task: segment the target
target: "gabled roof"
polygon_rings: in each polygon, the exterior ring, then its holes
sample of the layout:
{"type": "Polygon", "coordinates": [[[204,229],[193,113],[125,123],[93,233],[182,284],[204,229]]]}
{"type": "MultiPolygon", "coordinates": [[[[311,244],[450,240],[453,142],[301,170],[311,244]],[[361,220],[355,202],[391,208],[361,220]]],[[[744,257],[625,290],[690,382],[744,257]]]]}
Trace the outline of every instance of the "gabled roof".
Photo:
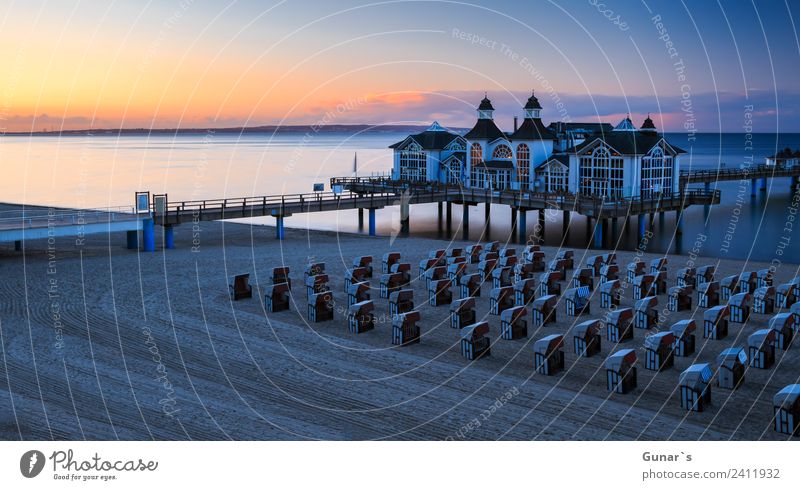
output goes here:
{"type": "Polygon", "coordinates": [[[406,139],[389,146],[389,148],[398,149],[410,144],[410,140],[415,142],[425,150],[442,150],[454,140],[460,138],[458,134],[451,132],[441,126],[435,121],[429,128],[422,132],[417,134],[408,136],[406,139]]]}
{"type": "Polygon", "coordinates": [[[525,118],[522,124],[515,132],[510,135],[510,139],[515,141],[522,140],[553,140],[557,139],[554,133],[552,132],[543,125],[540,118],[525,118]]]}
{"type": "Polygon", "coordinates": [[[597,141],[601,141],[619,153],[625,155],[640,155],[645,154],[662,141],[677,154],[681,153],[685,153],[685,150],[670,144],[665,140],[661,134],[649,132],[631,131],[613,131],[609,133],[596,134],[588,138],[582,143],[566,151],[566,153],[579,153],[591,146],[593,146],[597,141]]]}
{"type": "Polygon", "coordinates": [[[543,166],[555,161],[566,167],[569,167],[569,154],[563,153],[554,154],[534,167],[535,169],[543,166]]]}
{"type": "Polygon", "coordinates": [[[458,160],[461,164],[462,162],[463,164],[466,159],[466,153],[464,152],[454,152],[454,153],[443,160],[442,159],[441,164],[446,164],[452,160],[458,160]]]}
{"type": "Polygon", "coordinates": [[[494,140],[500,138],[506,138],[506,135],[497,126],[492,119],[478,119],[474,127],[463,136],[468,140],[494,140]]]}

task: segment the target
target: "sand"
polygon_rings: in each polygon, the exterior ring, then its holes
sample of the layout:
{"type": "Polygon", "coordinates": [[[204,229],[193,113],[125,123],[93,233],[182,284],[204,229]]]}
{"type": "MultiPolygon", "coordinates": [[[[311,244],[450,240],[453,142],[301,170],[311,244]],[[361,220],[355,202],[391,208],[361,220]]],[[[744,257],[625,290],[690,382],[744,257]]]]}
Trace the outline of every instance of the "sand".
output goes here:
{"type": "MultiPolygon", "coordinates": [[[[747,334],[766,326],[771,315],[754,315],[746,325],[732,323],[729,337],[720,341],[702,339],[702,308],[671,314],[666,325],[694,316],[699,322],[698,352],[689,358],[676,358],[675,368],[657,374],[638,365],[638,388],[630,394],[609,394],[602,360],[616,347],[603,338],[602,355],[576,360],[569,334],[565,344],[566,370],[551,377],[533,372],[533,341],[551,333],[567,333],[575,323],[603,316],[598,293],[592,297],[592,316],[566,317],[563,301],[558,307],[558,323],[530,330],[527,340],[500,340],[498,316],[488,315],[490,283],[485,285],[476,310],[491,323],[492,356],[471,363],[460,355],[458,331],[450,328],[448,306],[429,307],[424,282],[416,281],[418,264],[428,251],[468,243],[416,238],[391,238],[288,230],[284,242],[275,241],[273,228],[220,222],[203,223],[195,234],[188,223],[175,232],[176,249],[148,253],[126,250],[124,234],[88,236],[82,247],[70,239],[58,239],[50,252],[46,240],[27,242],[25,256],[6,243],[0,251],[0,358],[0,439],[268,439],[473,439],[544,440],[787,439],[772,430],[772,395],[785,385],[799,381],[798,346],[777,354],[777,365],[770,370],[748,369],[743,388],[733,391],[713,387],[713,405],[703,413],[687,412],[679,407],[678,374],[693,362],[714,362],[717,353],[728,346],[745,346],[747,334]],[[421,312],[422,342],[408,347],[392,346],[387,300],[379,298],[380,257],[387,251],[399,251],[411,263],[415,301],[421,312]],[[354,256],[373,254],[376,273],[371,282],[379,323],[375,330],[359,335],[349,333],[340,305],[346,304],[342,276],[354,256]],[[302,268],[310,260],[326,262],[338,309],[334,321],[308,324],[302,268]],[[266,315],[260,288],[269,284],[273,266],[290,266],[295,285],[291,311],[266,315]],[[255,298],[232,302],[228,294],[228,275],[250,271],[255,298]]],[[[721,260],[716,277],[765,268],[768,264],[721,260]]],[[[688,264],[690,257],[669,256],[669,285],[675,285],[675,270],[688,264]]],[[[642,362],[645,330],[635,330],[635,339],[619,346],[636,348],[642,362]]],[[[798,269],[784,263],[777,271],[775,285],[788,281],[798,269]]],[[[617,252],[622,271],[635,252],[617,252]]],[[[576,264],[597,251],[576,250],[576,264]]],[[[632,306],[632,288],[627,288],[622,306],[632,306]]],[[[716,259],[699,258],[695,265],[717,263],[716,259]]],[[[556,249],[544,247],[549,261],[556,249]]],[[[660,295],[659,301],[666,310],[667,295],[660,295]]]]}

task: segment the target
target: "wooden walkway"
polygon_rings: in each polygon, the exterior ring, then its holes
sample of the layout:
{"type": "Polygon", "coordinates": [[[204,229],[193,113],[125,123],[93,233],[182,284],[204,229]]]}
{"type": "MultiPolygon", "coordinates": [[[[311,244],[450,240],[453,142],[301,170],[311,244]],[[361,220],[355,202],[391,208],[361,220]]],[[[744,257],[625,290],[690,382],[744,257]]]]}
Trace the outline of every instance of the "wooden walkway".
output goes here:
{"type": "Polygon", "coordinates": [[[715,170],[694,170],[681,172],[680,177],[680,186],[684,187],[689,184],[698,183],[709,183],[721,181],[734,181],[786,177],[800,177],[800,166],[787,167],[783,166],[769,166],[761,164],[756,166],[732,169],[728,169],[721,167],[715,170]]]}
{"type": "Polygon", "coordinates": [[[611,200],[567,194],[524,192],[507,190],[468,189],[434,183],[414,183],[395,181],[384,178],[348,178],[331,178],[331,186],[342,186],[343,193],[328,192],[172,202],[168,202],[166,208],[154,213],[155,223],[161,225],[175,225],[186,222],[269,216],[276,217],[285,217],[300,213],[323,212],[354,209],[377,209],[389,206],[434,203],[445,203],[474,205],[483,203],[507,205],[518,210],[556,209],[577,213],[596,218],[612,218],[638,214],[680,210],[691,205],[707,205],[719,203],[720,191],[694,189],[678,194],[648,198],[630,198],[611,200]]]}

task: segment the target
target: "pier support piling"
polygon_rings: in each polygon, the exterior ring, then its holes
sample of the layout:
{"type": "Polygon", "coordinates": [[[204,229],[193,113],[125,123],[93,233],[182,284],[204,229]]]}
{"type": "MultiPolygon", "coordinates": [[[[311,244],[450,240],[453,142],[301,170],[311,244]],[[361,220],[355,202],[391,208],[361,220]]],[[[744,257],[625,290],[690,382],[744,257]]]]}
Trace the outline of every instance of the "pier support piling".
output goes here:
{"type": "Polygon", "coordinates": [[[168,225],[163,227],[164,235],[164,248],[169,249],[174,249],[174,226],[168,225]]]}
{"type": "Polygon", "coordinates": [[[682,235],[683,233],[683,213],[681,210],[677,210],[676,213],[676,235],[682,235]]]}
{"type": "Polygon", "coordinates": [[[645,216],[644,214],[640,214],[639,216],[638,214],[638,238],[640,242],[644,238],[646,230],[645,221],[645,216]]]}
{"type": "Polygon", "coordinates": [[[491,205],[492,204],[488,201],[487,201],[484,206],[485,212],[485,221],[488,225],[490,221],[491,205]]]}
{"type": "Polygon", "coordinates": [[[562,229],[563,235],[567,235],[569,230],[571,217],[570,219],[570,212],[565,210],[563,212],[562,225],[562,229]]]}
{"type": "Polygon", "coordinates": [[[751,197],[756,197],[757,183],[757,179],[751,179],[751,197]]]}
{"type": "Polygon", "coordinates": [[[513,207],[511,207],[511,234],[512,238],[516,233],[517,231],[517,225],[518,209],[513,207]]]}
{"type": "Polygon", "coordinates": [[[151,218],[145,218],[142,222],[143,247],[144,251],[149,252],[155,251],[155,237],[154,220],[151,218]]]}
{"type": "Polygon", "coordinates": [[[705,182],[704,185],[704,189],[706,192],[710,191],[711,187],[711,183],[709,182],[705,182]]]}
{"type": "Polygon", "coordinates": [[[276,216],[276,239],[281,240],[283,240],[285,236],[284,227],[284,217],[282,216],[276,216]]]}
{"type": "Polygon", "coordinates": [[[446,204],[446,225],[448,232],[451,230],[452,222],[452,204],[448,201],[446,204]]]}
{"type": "Polygon", "coordinates": [[[400,211],[400,216],[401,232],[405,234],[409,233],[410,227],[410,205],[407,200],[401,200],[400,211]]]}
{"type": "Polygon", "coordinates": [[[16,252],[22,251],[23,248],[21,240],[17,240],[14,242],[15,250],[16,252]]]}
{"type": "Polygon", "coordinates": [[[376,236],[376,210],[372,208],[368,210],[368,230],[369,236],[376,236]]]}
{"type": "Polygon", "coordinates": [[[127,230],[127,249],[138,249],[139,245],[139,234],[138,230],[127,230]]]}
{"type": "Polygon", "coordinates": [[[518,236],[518,240],[520,244],[525,244],[527,240],[527,232],[526,228],[527,224],[527,217],[525,209],[519,209],[518,232],[519,230],[518,236]]]}
{"type": "Polygon", "coordinates": [[[359,230],[363,230],[364,224],[364,219],[363,208],[359,208],[358,211],[358,228],[359,230]]]}
{"type": "Polygon", "coordinates": [[[600,219],[597,219],[595,224],[594,231],[594,249],[602,249],[603,245],[603,230],[604,220],[600,219]]]}
{"type": "Polygon", "coordinates": [[[765,177],[760,179],[760,190],[762,193],[766,192],[767,188],[767,178],[765,177]]]}
{"type": "Polygon", "coordinates": [[[538,212],[538,224],[536,232],[536,238],[539,243],[543,245],[545,238],[545,210],[541,208],[538,212]]]}
{"type": "Polygon", "coordinates": [[[469,233],[469,206],[466,202],[462,206],[462,231],[463,239],[468,239],[469,233]]]}

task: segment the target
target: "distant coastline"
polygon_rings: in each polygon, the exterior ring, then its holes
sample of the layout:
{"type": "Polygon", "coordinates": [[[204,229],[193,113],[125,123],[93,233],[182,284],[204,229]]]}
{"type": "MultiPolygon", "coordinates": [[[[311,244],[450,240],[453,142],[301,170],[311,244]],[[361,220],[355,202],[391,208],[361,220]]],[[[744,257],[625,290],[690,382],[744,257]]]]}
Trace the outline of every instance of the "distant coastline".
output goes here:
{"type": "MultiPolygon", "coordinates": [[[[52,131],[34,131],[24,132],[16,131],[0,132],[0,137],[5,136],[126,136],[173,135],[234,134],[262,134],[349,133],[368,133],[372,134],[404,132],[410,134],[424,131],[429,125],[380,125],[358,124],[339,124],[335,125],[269,125],[248,127],[198,128],[113,128],[83,129],[52,131]]],[[[728,135],[747,134],[743,132],[705,132],[701,131],[696,134],[707,135],[715,135],[724,134],[728,135]]],[[[786,136],[800,134],[800,132],[752,132],[756,134],[777,134],[786,136]]],[[[461,134],[466,133],[469,128],[457,127],[448,127],[451,131],[461,134]]],[[[665,131],[666,135],[681,135],[686,133],[665,131]]]]}
{"type": "MultiPolygon", "coordinates": [[[[162,135],[186,135],[214,133],[229,134],[270,133],[276,134],[283,133],[293,134],[316,133],[375,133],[404,132],[413,133],[423,131],[428,125],[397,125],[339,124],[337,125],[271,125],[248,127],[202,128],[166,128],[162,129],[134,128],[123,128],[85,129],[49,131],[11,132],[0,132],[0,136],[89,136],[162,135]]],[[[467,128],[450,128],[455,131],[465,132],[467,128]]]]}

